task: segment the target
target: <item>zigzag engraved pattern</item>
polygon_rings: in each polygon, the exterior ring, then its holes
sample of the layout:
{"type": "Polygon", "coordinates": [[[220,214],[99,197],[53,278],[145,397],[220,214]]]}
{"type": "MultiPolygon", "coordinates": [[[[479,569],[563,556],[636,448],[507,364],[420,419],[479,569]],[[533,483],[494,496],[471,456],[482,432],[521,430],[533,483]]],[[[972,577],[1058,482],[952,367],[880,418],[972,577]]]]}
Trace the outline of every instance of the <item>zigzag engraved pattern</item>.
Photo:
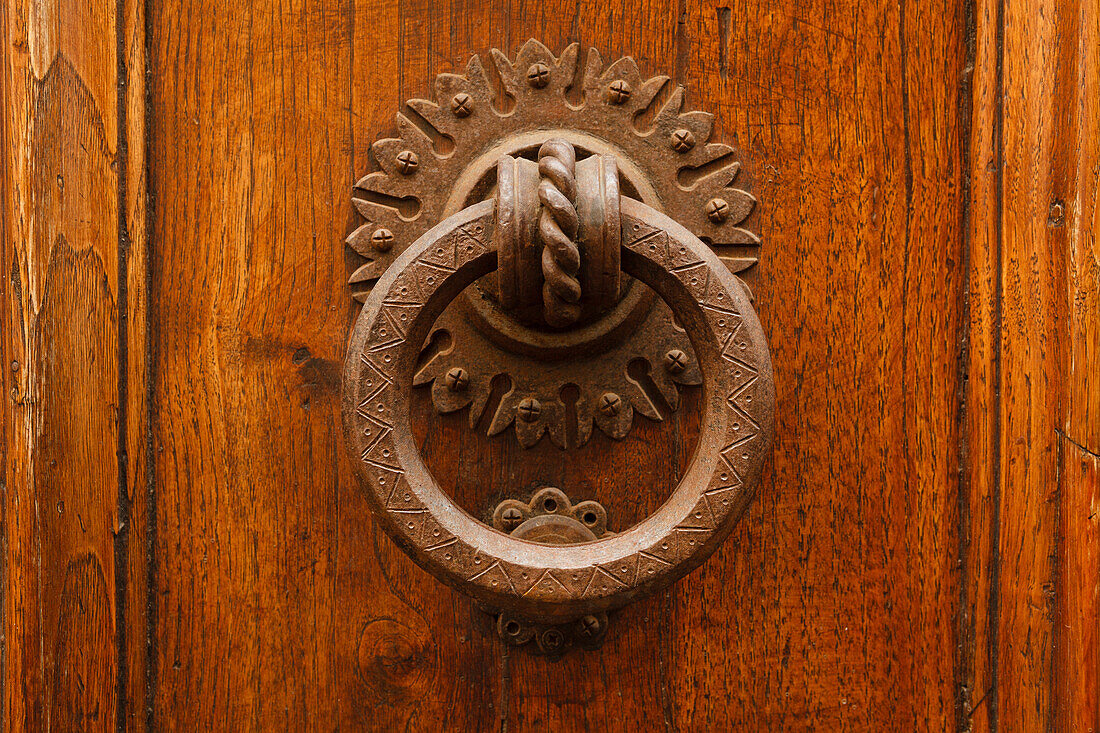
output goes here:
{"type": "Polygon", "coordinates": [[[420,345],[406,343],[406,333],[432,295],[457,268],[488,250],[483,238],[488,216],[440,238],[394,279],[385,293],[375,293],[382,303],[369,328],[369,339],[359,358],[359,382],[365,395],[356,408],[361,463],[359,472],[385,512],[398,541],[431,569],[494,594],[553,602],[608,597],[654,581],[697,553],[714,532],[722,529],[746,487],[744,480],[762,460],[755,452],[755,442],[768,439],[761,431],[761,417],[767,409],[758,393],[759,367],[754,361],[742,315],[735,306],[736,298],[711,271],[710,266],[666,232],[624,215],[623,220],[623,246],[674,274],[695,299],[718,347],[726,369],[713,377],[726,395],[725,433],[716,467],[706,486],[697,486],[698,498],[692,510],[673,530],[649,547],[614,562],[569,569],[517,565],[491,555],[446,531],[410,485],[393,443],[394,431],[408,428],[394,425],[392,402],[397,390],[412,390],[412,373],[397,373],[396,366],[413,363],[420,345]]]}

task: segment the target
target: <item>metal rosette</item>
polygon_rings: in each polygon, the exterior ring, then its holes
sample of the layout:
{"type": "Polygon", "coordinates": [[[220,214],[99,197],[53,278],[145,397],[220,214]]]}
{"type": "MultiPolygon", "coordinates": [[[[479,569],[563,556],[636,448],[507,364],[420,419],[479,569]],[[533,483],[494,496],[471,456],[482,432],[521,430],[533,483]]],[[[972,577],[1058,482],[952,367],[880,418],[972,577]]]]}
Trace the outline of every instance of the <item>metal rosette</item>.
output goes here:
{"type": "MultiPolygon", "coordinates": [[[[513,60],[494,48],[490,53],[492,70],[475,54],[463,74],[442,73],[436,77],[433,100],[410,99],[396,117],[398,137],[377,140],[370,149],[377,169],[357,181],[353,203],[365,220],[346,240],[366,260],[349,278],[354,297],[362,303],[380,276],[405,249],[445,217],[494,195],[496,162],[502,156],[531,157],[548,137],[563,137],[583,155],[607,154],[618,160],[622,193],[665,212],[713,248],[732,273],[739,273],[756,262],[760,240],[742,225],[756,204],[753,195],[735,185],[741,166],[732,147],[711,141],[713,115],[684,109],[685,90],[664,76],[643,78],[634,59],[626,56],[606,66],[598,52],[572,43],[557,57],[538,41],[528,40],[513,60]]],[[[697,385],[702,379],[690,344],[663,301],[643,296],[644,287],[631,281],[619,306],[600,319],[565,332],[546,332],[514,320],[499,305],[495,279],[490,275],[440,315],[429,342],[436,345],[415,381],[430,386],[434,408],[443,413],[469,408],[472,428],[491,407],[486,424],[490,436],[514,426],[521,445],[531,446],[547,434],[561,447],[581,445],[590,437],[593,423],[610,436],[621,439],[630,429],[635,411],[655,421],[679,405],[678,385],[697,385]]]]}

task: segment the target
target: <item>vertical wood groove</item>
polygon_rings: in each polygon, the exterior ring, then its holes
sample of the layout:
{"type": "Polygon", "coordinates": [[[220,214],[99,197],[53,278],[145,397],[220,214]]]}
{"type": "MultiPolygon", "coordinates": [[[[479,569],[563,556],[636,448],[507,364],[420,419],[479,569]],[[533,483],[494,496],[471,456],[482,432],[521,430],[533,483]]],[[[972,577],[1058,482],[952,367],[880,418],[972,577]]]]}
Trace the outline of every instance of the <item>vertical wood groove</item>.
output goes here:
{"type": "Polygon", "coordinates": [[[955,708],[955,729],[961,733],[971,729],[969,714],[973,703],[974,651],[973,605],[976,599],[971,598],[971,533],[972,522],[970,453],[967,428],[970,407],[968,396],[970,345],[969,331],[971,318],[969,277],[972,253],[971,212],[972,174],[976,161],[971,138],[971,123],[977,86],[973,83],[976,61],[976,0],[962,0],[961,5],[963,17],[962,70],[958,82],[958,122],[961,177],[959,233],[962,271],[966,276],[960,278],[957,307],[960,313],[956,337],[958,378],[956,395],[957,411],[956,427],[959,457],[959,476],[957,498],[958,526],[958,552],[960,575],[955,625],[958,642],[956,651],[954,677],[956,693],[955,708]]]}
{"type": "Polygon", "coordinates": [[[1059,685],[1062,676],[1057,666],[1059,661],[1057,652],[1064,642],[1065,635],[1058,621],[1058,610],[1062,600],[1058,594],[1063,582],[1065,559],[1065,553],[1058,550],[1064,545],[1066,537],[1066,519],[1064,509],[1066,492],[1064,471],[1065,467],[1065,440],[1056,440],[1055,445],[1055,493],[1058,510],[1054,520],[1054,545],[1052,561],[1053,572],[1051,582],[1055,596],[1055,604],[1051,607],[1052,645],[1053,649],[1048,660],[1049,668],[1047,672],[1050,682],[1053,704],[1046,710],[1045,729],[1047,733],[1061,733],[1057,727],[1058,717],[1061,712],[1057,703],[1059,696],[1059,685]]]}
{"type": "Polygon", "coordinates": [[[1004,94],[1005,0],[997,0],[995,32],[996,37],[995,98],[993,140],[996,163],[994,253],[995,293],[992,308],[992,377],[995,391],[993,396],[991,424],[992,442],[991,492],[992,516],[990,527],[990,545],[992,552],[989,562],[990,574],[987,614],[989,628],[987,648],[990,686],[982,695],[988,706],[988,723],[991,733],[999,732],[999,676],[1001,520],[1002,502],[1002,393],[1003,387],[1001,358],[1003,346],[1002,319],[1004,278],[1003,267],[1004,236],[1003,215],[1005,157],[1003,148],[1004,94]]]}
{"type": "MultiPolygon", "coordinates": [[[[146,600],[145,625],[145,665],[143,694],[145,730],[150,731],[159,730],[156,723],[155,694],[157,681],[159,596],[157,578],[158,507],[156,473],[152,468],[155,464],[156,453],[154,434],[158,397],[155,380],[156,358],[157,353],[154,338],[157,334],[155,309],[150,309],[147,324],[147,373],[149,377],[147,385],[147,399],[148,409],[144,444],[146,456],[147,474],[144,490],[148,516],[147,533],[144,550],[146,567],[145,586],[146,600]]],[[[153,258],[149,256],[146,274],[147,291],[150,302],[155,302],[159,292],[159,283],[154,272],[155,265],[153,258]]],[[[149,195],[150,236],[152,233],[153,196],[149,195]]],[[[154,250],[151,235],[148,242],[150,255],[154,250]]]]}
{"type": "MultiPolygon", "coordinates": [[[[10,155],[12,144],[9,132],[10,123],[8,110],[12,107],[8,64],[4,62],[0,88],[0,141],[4,174],[0,179],[0,230],[4,239],[0,246],[0,302],[13,297],[14,263],[9,263],[9,253],[14,254],[14,248],[7,244],[15,239],[11,220],[13,213],[6,204],[12,199],[9,189],[12,185],[13,171],[10,155]]],[[[0,397],[4,406],[0,413],[0,441],[4,449],[0,456],[0,588],[6,596],[13,592],[9,579],[10,552],[8,507],[10,454],[15,446],[13,419],[14,415],[8,401],[13,387],[8,377],[14,366],[14,359],[10,365],[7,358],[1,358],[0,364],[0,397]]],[[[0,730],[9,731],[16,729],[11,719],[14,714],[7,691],[10,677],[8,666],[8,639],[12,629],[8,617],[8,604],[0,598],[0,730]]],[[[15,351],[8,341],[13,337],[7,333],[8,318],[0,318],[0,354],[6,357],[15,351]]],[[[5,43],[10,37],[10,15],[0,12],[0,37],[5,43]]]]}
{"type": "Polygon", "coordinates": [[[128,388],[129,367],[128,356],[129,317],[128,310],[129,244],[127,207],[129,167],[128,152],[128,108],[126,94],[128,67],[125,54],[126,33],[125,28],[127,0],[115,0],[115,40],[117,137],[116,142],[118,219],[117,244],[117,269],[118,295],[116,303],[117,313],[118,410],[116,439],[117,483],[116,528],[114,546],[115,645],[117,649],[115,727],[118,733],[126,732],[129,695],[129,667],[127,613],[129,569],[130,505],[128,442],[129,409],[128,388]]]}
{"type": "Polygon", "coordinates": [[[153,0],[138,0],[143,10],[141,23],[145,80],[143,91],[144,107],[147,116],[143,131],[143,142],[145,150],[145,183],[144,197],[146,209],[144,246],[146,266],[143,273],[146,296],[146,310],[144,326],[146,407],[141,446],[144,452],[146,470],[144,486],[147,526],[144,548],[145,576],[144,652],[145,656],[142,696],[144,729],[149,732],[158,731],[155,698],[159,665],[158,626],[160,602],[158,575],[159,505],[157,487],[157,456],[155,436],[158,416],[159,394],[157,387],[160,310],[161,297],[155,226],[156,220],[156,192],[151,160],[158,152],[155,120],[156,108],[153,102],[154,56],[151,51],[152,25],[158,16],[153,12],[153,0]]]}

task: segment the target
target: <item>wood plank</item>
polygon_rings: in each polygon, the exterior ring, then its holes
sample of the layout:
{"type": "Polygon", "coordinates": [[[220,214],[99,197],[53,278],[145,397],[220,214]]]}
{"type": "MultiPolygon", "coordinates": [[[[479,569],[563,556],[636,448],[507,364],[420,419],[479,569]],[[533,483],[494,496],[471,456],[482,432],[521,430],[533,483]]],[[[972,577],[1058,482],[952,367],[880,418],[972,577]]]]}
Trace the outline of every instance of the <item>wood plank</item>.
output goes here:
{"type": "Polygon", "coordinates": [[[1100,730],[1100,492],[1100,248],[1096,245],[1100,224],[1098,197],[1100,174],[1100,82],[1100,8],[1094,0],[1083,0],[1060,8],[1059,75],[1056,98],[1056,197],[1054,217],[1048,219],[1048,230],[1065,241],[1065,360],[1063,369],[1067,399],[1062,427],[1058,432],[1057,457],[1059,508],[1057,543],[1056,613],[1054,619],[1053,679],[1053,729],[1069,731],[1100,730]]]}
{"type": "MultiPolygon", "coordinates": [[[[1096,472],[1096,284],[1095,1],[1047,6],[1039,18],[1019,4],[694,3],[427,3],[420,0],[253,7],[247,12],[162,1],[150,8],[152,238],[129,246],[130,343],[152,336],[149,353],[128,357],[126,443],[132,500],[148,472],[156,514],[132,506],[127,600],[133,610],[152,599],[149,720],[156,727],[425,728],[990,729],[1092,724],[1096,717],[1096,627],[1073,623],[1095,612],[1096,472]],[[607,59],[631,52],[651,72],[670,71],[691,87],[692,105],[718,113],[726,138],[740,145],[762,204],[755,221],[765,241],[761,266],[750,277],[773,347],[780,404],[773,472],[743,525],[712,561],[673,590],[620,613],[604,650],[551,662],[502,647],[487,616],[419,570],[373,524],[339,447],[338,374],[351,317],[342,239],[358,222],[349,202],[350,183],[368,168],[368,142],[389,130],[401,99],[426,95],[434,75],[493,45],[511,52],[529,35],[558,50],[572,39],[597,46],[607,59]],[[151,414],[153,464],[145,467],[140,424],[151,414]],[[151,405],[134,386],[148,369],[156,375],[151,405]],[[152,565],[134,548],[153,532],[152,565]]],[[[643,472],[654,488],[672,482],[682,467],[669,445],[690,445],[696,431],[689,413],[620,445],[599,440],[564,463],[548,445],[522,452],[510,437],[470,443],[463,415],[439,418],[421,401],[417,421],[429,459],[470,511],[484,510],[500,492],[546,480],[607,493],[619,472],[643,472]]],[[[130,711],[144,677],[141,634],[131,627],[126,637],[130,711]]],[[[125,208],[131,237],[142,227],[142,185],[131,176],[125,208]]],[[[68,586],[94,596],[97,575],[75,564],[68,586]]],[[[5,527],[28,548],[36,536],[5,506],[5,527]]],[[[131,115],[128,140],[141,139],[140,116],[131,115]]],[[[104,605],[87,604],[85,619],[102,618],[104,605]]],[[[14,458],[8,476],[29,475],[14,458]]],[[[127,109],[141,106],[131,85],[127,109]]]]}
{"type": "MultiPolygon", "coordinates": [[[[507,655],[507,729],[655,730],[679,725],[674,713],[674,692],[670,678],[677,620],[672,613],[669,591],[614,614],[605,647],[594,653],[577,653],[553,663],[522,651],[507,655]]],[[[660,426],[638,418],[630,436],[619,444],[596,434],[584,449],[571,451],[567,459],[546,454],[557,450],[548,446],[541,456],[527,457],[531,451],[513,452],[493,485],[505,486],[509,479],[519,486],[550,480],[569,492],[585,491],[585,497],[600,500],[607,506],[615,527],[621,528],[655,511],[682,475],[698,435],[697,391],[689,390],[681,410],[660,426]],[[621,482],[626,475],[640,489],[635,506],[625,506],[621,482]]],[[[539,38],[556,52],[575,40],[584,48],[595,47],[607,64],[626,54],[636,57],[644,74],[668,74],[676,82],[687,81],[679,67],[678,8],[674,2],[640,2],[562,4],[560,11],[543,3],[516,2],[506,6],[502,21],[490,22],[490,42],[512,54],[529,37],[539,38]]]]}
{"type": "MultiPolygon", "coordinates": [[[[351,12],[348,4],[262,3],[246,8],[224,3],[196,4],[167,1],[150,4],[148,47],[150,108],[148,153],[151,212],[149,315],[155,378],[152,427],[156,536],[151,574],[156,603],[151,631],[151,727],[158,729],[332,729],[338,702],[336,620],[346,612],[334,599],[340,545],[339,487],[348,481],[338,429],[338,380],[349,312],[342,240],[351,224],[349,117],[351,12]]],[[[376,592],[363,587],[362,604],[376,592]]]]}
{"type": "MultiPolygon", "coordinates": [[[[336,591],[339,605],[348,610],[340,615],[337,636],[340,641],[339,719],[342,726],[351,728],[375,725],[380,729],[491,728],[497,716],[493,686],[498,666],[492,659],[490,629],[476,626],[477,613],[453,601],[448,591],[437,588],[373,523],[368,507],[353,479],[341,484],[339,529],[342,552],[336,591]]],[[[424,28],[415,16],[405,12],[397,2],[357,3],[353,10],[355,32],[351,41],[352,68],[350,154],[352,181],[369,168],[369,145],[380,129],[390,130],[406,87],[425,88],[429,49],[417,35],[424,28]]],[[[347,223],[358,226],[358,215],[348,208],[350,187],[338,201],[347,223]]]]}
{"type": "MultiPolygon", "coordinates": [[[[341,484],[339,529],[342,549],[337,596],[346,613],[341,613],[339,632],[341,663],[339,720],[344,727],[376,726],[380,729],[421,729],[488,730],[498,727],[501,714],[501,662],[490,620],[459,595],[443,587],[412,563],[372,521],[370,511],[353,478],[341,484]]],[[[353,181],[369,170],[369,144],[383,133],[393,133],[395,115],[406,97],[429,95],[437,64],[451,62],[464,69],[466,48],[451,49],[458,56],[445,55],[450,34],[431,21],[434,13],[445,17],[458,11],[445,2],[431,8],[426,4],[393,2],[356,2],[353,10],[355,22],[351,53],[355,70],[351,83],[353,181]]],[[[361,220],[350,206],[350,186],[338,201],[345,222],[355,228],[361,220]]],[[[470,28],[478,25],[476,11],[460,19],[470,28]]]]}
{"type": "Polygon", "coordinates": [[[1058,169],[1063,179],[1063,209],[1052,212],[1065,218],[1048,220],[1053,229],[1064,228],[1068,253],[1066,258],[1067,314],[1067,391],[1073,398],[1067,401],[1064,431],[1068,438],[1090,454],[1100,453],[1100,372],[1095,367],[1100,360],[1100,254],[1097,240],[1100,235],[1100,121],[1100,109],[1091,102],[1100,97],[1100,4],[1095,0],[1079,0],[1076,5],[1064,11],[1066,30],[1059,38],[1061,45],[1059,100],[1061,124],[1058,169]]]}
{"type": "MultiPolygon", "coordinates": [[[[363,711],[380,703],[386,725],[478,725],[499,714],[514,725],[558,725],[577,720],[614,727],[640,722],[697,724],[753,721],[750,705],[774,684],[796,690],[809,677],[816,681],[812,689],[791,703],[779,698],[755,722],[856,723],[870,719],[871,693],[894,695],[880,708],[884,716],[897,704],[914,717],[925,709],[917,695],[927,689],[917,659],[933,666],[933,714],[951,716],[950,623],[945,623],[936,603],[950,604],[953,594],[943,591],[951,538],[939,537],[933,521],[944,507],[949,515],[951,492],[934,492],[940,480],[950,482],[951,461],[931,462],[933,474],[903,452],[901,440],[934,419],[944,407],[947,415],[928,446],[916,446],[934,458],[957,444],[951,421],[955,362],[942,354],[951,353],[955,310],[940,320],[915,307],[910,318],[921,343],[934,343],[939,350],[923,354],[906,340],[905,322],[889,316],[902,308],[903,292],[896,282],[884,282],[883,270],[906,266],[927,276],[913,276],[934,295],[939,277],[947,278],[951,294],[948,259],[935,259],[933,243],[905,263],[900,245],[884,254],[876,250],[895,241],[893,232],[916,240],[927,231],[949,252],[958,245],[950,227],[934,230],[930,216],[907,217],[904,174],[896,160],[904,159],[904,129],[895,124],[880,133],[884,168],[878,190],[859,186],[855,143],[849,143],[852,160],[830,162],[831,180],[809,169],[827,154],[829,139],[804,152],[797,179],[806,193],[794,189],[793,210],[808,219],[816,202],[828,208],[834,184],[854,186],[851,209],[834,214],[834,226],[865,213],[868,244],[858,254],[870,287],[882,290],[878,308],[861,314],[859,330],[846,330],[840,319],[854,308],[854,301],[831,300],[808,270],[795,288],[817,291],[794,301],[832,313],[832,322],[814,323],[804,343],[851,351],[862,340],[885,328],[867,364],[838,362],[836,374],[842,379],[830,391],[829,372],[814,376],[823,394],[791,418],[811,435],[804,448],[793,447],[787,473],[814,459],[821,464],[819,479],[837,484],[835,501],[828,503],[809,493],[812,477],[789,484],[803,487],[786,509],[773,502],[764,512],[786,514],[782,532],[773,528],[761,548],[789,547],[784,541],[802,537],[802,553],[790,556],[781,576],[761,550],[748,556],[767,576],[740,577],[732,587],[774,594],[772,603],[781,610],[793,603],[800,614],[785,624],[779,616],[761,616],[755,626],[730,627],[719,610],[753,612],[755,605],[724,589],[731,569],[744,561],[738,548],[726,548],[708,568],[675,592],[677,621],[669,637],[647,631],[645,621],[660,628],[671,618],[667,604],[655,602],[624,614],[621,645],[599,661],[585,656],[564,659],[558,666],[514,652],[506,658],[468,602],[424,577],[383,537],[373,536],[373,558],[353,551],[341,555],[338,582],[341,670],[353,670],[339,686],[346,692],[340,717],[346,724],[364,723],[363,711]],[[867,568],[853,565],[832,589],[817,597],[813,588],[847,567],[842,560],[849,546],[821,537],[830,527],[869,525],[861,539],[867,563],[877,563],[878,597],[863,593],[861,574],[867,568]],[[876,480],[890,483],[873,498],[879,501],[865,518],[857,504],[843,505],[844,492],[863,468],[848,456],[829,457],[830,443],[851,444],[860,433],[876,480]],[[858,626],[835,654],[848,665],[833,674],[836,667],[813,651],[821,642],[815,624],[828,620],[831,643],[844,634],[837,622],[856,604],[858,626]],[[888,500],[898,498],[926,524],[913,529],[913,537],[890,538],[888,500]],[[779,634],[795,634],[796,665],[788,675],[774,681],[764,676],[781,674],[772,664],[752,677],[781,647],[779,634]],[[901,584],[889,587],[891,573],[929,565],[931,590],[901,584]],[[851,409],[878,405],[875,419],[859,424],[828,407],[835,400],[852,400],[851,409]],[[901,666],[908,687],[876,687],[867,672],[892,673],[901,666]],[[875,646],[864,646],[860,632],[873,631],[869,645],[891,642],[912,656],[899,658],[878,654],[875,646]],[[907,363],[917,387],[889,381],[895,368],[907,363]],[[860,405],[853,396],[857,375],[871,378],[860,405]],[[359,608],[368,589],[375,588],[370,618],[359,608]],[[798,562],[814,561],[812,579],[800,579],[798,562]],[[745,707],[727,712],[728,700],[745,694],[745,707]],[[899,604],[905,611],[884,620],[886,605],[899,604]],[[911,472],[916,490],[906,495],[905,472],[911,472]],[[681,643],[686,649],[679,659],[666,650],[681,643]],[[860,686],[852,691],[852,706],[842,696],[848,686],[860,686]],[[663,676],[672,674],[672,690],[665,690],[663,676]],[[835,424],[834,432],[811,430],[835,424]],[[688,587],[702,580],[700,593],[688,587]]],[[[450,59],[460,69],[468,48],[501,45],[510,51],[527,35],[535,35],[559,49],[579,25],[568,17],[517,4],[463,15],[455,33],[445,32],[454,11],[445,5],[436,11],[416,4],[367,8],[356,17],[356,28],[369,27],[370,33],[355,33],[355,69],[365,69],[362,82],[353,77],[354,139],[367,142],[383,127],[401,97],[423,93],[435,70],[435,43],[449,40],[459,50],[450,59]],[[377,80],[398,79],[397,92],[377,80]]],[[[741,112],[734,104],[721,110],[724,88],[706,88],[707,75],[726,49],[706,44],[721,16],[714,6],[683,17],[644,6],[626,23],[622,7],[600,17],[607,17],[606,36],[597,29],[592,37],[608,56],[633,51],[639,58],[674,59],[685,81],[694,81],[705,90],[697,104],[721,107],[718,111],[741,112]],[[647,51],[654,35],[665,45],[647,51]]],[[[814,45],[800,52],[796,60],[777,57],[778,69],[801,63],[810,77],[800,89],[783,89],[787,74],[758,83],[780,85],[776,98],[751,99],[742,106],[758,115],[770,114],[768,105],[783,103],[783,95],[799,100],[822,81],[811,64],[815,60],[814,45]]],[[[358,549],[368,517],[353,491],[341,493],[340,545],[358,549]]],[[[948,171],[959,148],[937,146],[938,127],[916,132],[917,154],[927,149],[930,160],[948,171]]],[[[492,447],[479,460],[464,459],[463,469],[492,465],[499,477],[514,471],[524,456],[492,447]]],[[[771,39],[777,54],[785,53],[786,40],[807,29],[820,44],[832,43],[828,33],[815,31],[799,16],[786,23],[771,39]]],[[[783,146],[800,144],[797,124],[773,125],[773,134],[788,136],[760,159],[780,161],[783,146]]],[[[452,420],[427,435],[428,446],[452,443],[463,435],[452,420]]],[[[796,253],[840,270],[840,255],[809,246],[796,253]]],[[[926,193],[918,176],[914,195],[928,197],[927,211],[938,211],[936,180],[926,193]]],[[[879,80],[893,111],[903,106],[896,85],[879,80]]],[[[917,44],[912,64],[919,69],[937,46],[917,44]]],[[[875,130],[889,115],[870,109],[865,126],[875,130]]],[[[901,41],[895,37],[888,48],[895,65],[901,64],[901,41]]],[[[761,195],[779,197],[783,193],[773,180],[761,195]]],[[[781,200],[769,199],[771,216],[781,218],[781,200]]],[[[852,60],[841,54],[834,65],[840,75],[852,60]]],[[[782,221],[771,223],[775,237],[783,236],[782,221]]],[[[792,253],[786,261],[792,270],[802,265],[792,253]]],[[[753,55],[738,54],[741,63],[753,64],[753,55]]],[[[948,190],[946,207],[958,212],[948,190]]],[[[830,125],[828,109],[819,124],[830,125]]],[[[876,18],[860,19],[875,28],[876,18]]]]}
{"type": "Polygon", "coordinates": [[[119,686],[121,722],[127,731],[147,730],[148,706],[152,690],[148,688],[150,631],[149,564],[153,539],[150,513],[151,451],[149,412],[150,369],[155,365],[150,355],[148,283],[149,279],[146,148],[146,24],[144,0],[127,0],[120,5],[118,67],[123,75],[119,80],[120,152],[124,177],[120,185],[120,207],[124,216],[120,233],[120,254],[125,271],[125,294],[119,320],[125,324],[124,378],[119,396],[126,419],[120,427],[124,437],[125,497],[117,542],[124,543],[122,552],[116,554],[116,572],[124,576],[120,613],[126,617],[125,636],[119,640],[119,655],[125,661],[119,686]]]}
{"type": "Polygon", "coordinates": [[[963,314],[966,331],[961,355],[965,377],[962,396],[960,504],[960,541],[961,563],[959,628],[957,727],[978,733],[996,729],[997,603],[999,589],[996,576],[1000,485],[1000,450],[1001,190],[1001,56],[1002,4],[992,0],[968,5],[967,49],[970,71],[963,79],[969,93],[963,101],[964,115],[960,121],[968,141],[964,188],[967,204],[964,228],[963,266],[967,279],[963,314]]]}
{"type": "Polygon", "coordinates": [[[960,143],[957,131],[958,88],[942,81],[959,77],[963,66],[962,18],[953,5],[828,3],[769,6],[733,2],[724,34],[723,3],[692,9],[688,16],[689,64],[707,107],[717,104],[724,127],[735,131],[756,178],[764,248],[754,289],[771,345],[777,380],[777,443],[771,473],[743,526],[707,566],[677,590],[677,715],[692,728],[797,729],[944,728],[954,724],[953,616],[956,605],[958,426],[957,404],[960,265],[960,143]]]}
{"type": "Polygon", "coordinates": [[[1003,63],[1003,162],[1001,170],[1001,229],[1000,467],[997,612],[996,724],[1031,731],[1050,725],[1058,708],[1053,685],[1055,594],[1059,499],[1058,430],[1063,424],[1068,395],[1065,390],[1066,246],[1063,228],[1051,226],[1065,181],[1061,160],[1064,150],[1059,127],[1061,99],[1058,90],[1071,83],[1060,63],[1063,53],[1077,53],[1062,46],[1063,33],[1075,37],[1071,7],[1048,2],[1037,6],[1010,2],[1004,8],[1003,63]]]}
{"type": "Polygon", "coordinates": [[[1053,730],[1080,731],[1100,730],[1100,521],[1097,509],[1100,504],[1100,457],[1063,438],[1058,446],[1061,469],[1059,491],[1063,501],[1060,523],[1059,569],[1057,587],[1056,642],[1054,651],[1053,730]]]}
{"type": "MultiPolygon", "coordinates": [[[[650,729],[670,723],[665,675],[670,619],[667,601],[658,597],[627,610],[617,619],[602,652],[570,655],[556,662],[504,647],[495,636],[490,617],[413,566],[385,537],[376,536],[373,548],[390,581],[390,592],[382,595],[372,613],[377,618],[392,618],[411,631],[404,646],[392,644],[404,662],[390,675],[362,670],[384,668],[378,652],[373,661],[362,656],[365,642],[359,641],[360,674],[370,681],[364,697],[352,696],[342,719],[350,724],[365,704],[384,711],[385,727],[398,728],[411,724],[427,729],[621,728],[624,724],[650,729]],[[418,681],[405,691],[402,685],[422,666],[435,683],[423,690],[418,681]]],[[[630,52],[639,58],[661,58],[672,53],[675,27],[660,20],[671,16],[672,8],[657,3],[621,4],[605,15],[606,5],[590,3],[564,13],[533,3],[492,3],[468,9],[441,3],[403,2],[394,7],[369,3],[357,8],[357,18],[378,32],[356,36],[355,57],[368,71],[354,81],[357,172],[366,172],[366,143],[392,129],[392,115],[405,98],[430,95],[435,74],[445,70],[463,71],[470,54],[498,46],[511,56],[527,37],[537,37],[557,53],[572,41],[597,45],[608,61],[630,52]],[[396,89],[377,80],[398,77],[396,89]]],[[[625,473],[658,490],[646,499],[659,502],[661,486],[671,487],[683,468],[681,444],[692,445],[698,428],[693,421],[639,426],[630,440],[617,444],[597,435],[583,450],[570,452],[568,460],[548,441],[525,452],[510,435],[489,439],[469,433],[465,413],[444,418],[433,414],[423,393],[416,423],[431,468],[464,507],[480,516],[500,498],[548,482],[608,503],[625,473]]],[[[343,525],[361,527],[368,517],[353,510],[359,498],[347,497],[343,525]]],[[[348,606],[362,594],[366,570],[349,593],[348,606]]],[[[650,511],[657,506],[628,507],[618,495],[620,512],[650,511]]],[[[365,628],[383,628],[376,619],[365,628]]]]}
{"type": "Polygon", "coordinates": [[[3,325],[0,329],[4,362],[3,545],[4,603],[2,723],[7,730],[99,730],[113,726],[121,709],[116,694],[119,664],[115,640],[124,634],[124,620],[116,607],[120,487],[125,407],[119,403],[123,347],[120,319],[125,298],[119,256],[120,181],[126,175],[127,161],[118,161],[117,24],[114,5],[63,2],[46,5],[15,2],[4,5],[4,166],[3,325]]]}

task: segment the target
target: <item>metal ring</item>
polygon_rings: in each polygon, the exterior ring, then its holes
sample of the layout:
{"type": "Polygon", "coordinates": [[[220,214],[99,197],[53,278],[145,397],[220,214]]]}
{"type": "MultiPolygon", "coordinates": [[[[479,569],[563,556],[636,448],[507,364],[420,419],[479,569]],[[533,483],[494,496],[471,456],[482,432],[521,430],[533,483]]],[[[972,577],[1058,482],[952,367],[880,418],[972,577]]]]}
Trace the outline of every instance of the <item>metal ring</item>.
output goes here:
{"type": "MultiPolygon", "coordinates": [[[[494,202],[476,204],[444,220],[409,247],[386,273],[368,299],[353,330],[344,375],[344,428],[355,471],[382,526],[413,559],[436,577],[491,607],[533,619],[564,620],[614,608],[669,584],[703,562],[731,532],[756,489],[774,431],[774,395],[770,360],[762,329],[741,285],[705,244],[671,219],[634,200],[621,201],[622,270],[652,287],[666,300],[691,339],[704,375],[702,430],[692,461],[670,498],[652,515],[624,532],[588,543],[564,546],[539,545],[508,536],[470,516],[440,489],[420,454],[410,428],[412,379],[418,356],[432,324],[447,304],[469,284],[496,267],[494,202]]],[[[631,491],[629,477],[623,477],[623,491],[631,491]]]]}

